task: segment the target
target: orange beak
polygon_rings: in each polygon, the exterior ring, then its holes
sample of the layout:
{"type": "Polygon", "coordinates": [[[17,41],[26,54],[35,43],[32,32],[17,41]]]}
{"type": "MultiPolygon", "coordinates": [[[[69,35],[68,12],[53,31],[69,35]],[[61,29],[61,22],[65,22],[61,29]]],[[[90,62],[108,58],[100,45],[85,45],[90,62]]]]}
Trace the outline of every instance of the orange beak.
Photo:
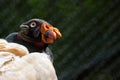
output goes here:
{"type": "Polygon", "coordinates": [[[49,44],[54,42],[57,38],[61,38],[62,36],[59,30],[56,28],[47,23],[43,23],[40,30],[42,34],[42,40],[44,43],[48,43],[49,44]]]}

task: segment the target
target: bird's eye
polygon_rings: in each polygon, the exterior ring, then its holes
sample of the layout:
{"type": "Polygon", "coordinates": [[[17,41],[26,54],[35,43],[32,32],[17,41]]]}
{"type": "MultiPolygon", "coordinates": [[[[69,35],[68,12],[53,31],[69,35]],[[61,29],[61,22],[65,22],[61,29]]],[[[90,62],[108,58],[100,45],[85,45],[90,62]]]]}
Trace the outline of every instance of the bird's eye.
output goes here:
{"type": "Polygon", "coordinates": [[[30,27],[36,27],[36,22],[32,22],[30,25],[30,27]]]}

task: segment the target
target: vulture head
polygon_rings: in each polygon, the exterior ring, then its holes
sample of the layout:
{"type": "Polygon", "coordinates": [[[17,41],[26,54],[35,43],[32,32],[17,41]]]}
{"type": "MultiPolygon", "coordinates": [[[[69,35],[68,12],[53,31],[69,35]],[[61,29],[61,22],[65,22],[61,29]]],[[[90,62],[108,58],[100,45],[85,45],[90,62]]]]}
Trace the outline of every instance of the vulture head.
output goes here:
{"type": "Polygon", "coordinates": [[[20,25],[20,27],[21,31],[20,29],[20,35],[23,35],[21,36],[29,41],[35,42],[33,41],[38,42],[42,42],[46,44],[51,44],[52,43],[58,38],[62,37],[61,33],[60,32],[57,28],[53,27],[52,25],[45,21],[41,19],[32,19],[28,21],[20,25]]]}

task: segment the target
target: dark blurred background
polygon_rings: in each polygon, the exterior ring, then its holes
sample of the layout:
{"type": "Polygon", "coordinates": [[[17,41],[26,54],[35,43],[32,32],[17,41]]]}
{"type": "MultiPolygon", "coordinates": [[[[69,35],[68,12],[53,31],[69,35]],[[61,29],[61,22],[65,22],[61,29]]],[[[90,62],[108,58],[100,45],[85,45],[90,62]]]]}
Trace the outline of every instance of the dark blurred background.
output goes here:
{"type": "Polygon", "coordinates": [[[120,46],[120,14],[120,0],[0,0],[0,38],[4,38],[9,34],[13,32],[19,31],[19,25],[24,22],[32,18],[41,18],[47,21],[53,25],[59,28],[63,36],[62,38],[57,40],[54,44],[50,45],[50,47],[52,50],[54,54],[54,64],[59,80],[120,80],[120,52],[119,54],[120,46]]]}

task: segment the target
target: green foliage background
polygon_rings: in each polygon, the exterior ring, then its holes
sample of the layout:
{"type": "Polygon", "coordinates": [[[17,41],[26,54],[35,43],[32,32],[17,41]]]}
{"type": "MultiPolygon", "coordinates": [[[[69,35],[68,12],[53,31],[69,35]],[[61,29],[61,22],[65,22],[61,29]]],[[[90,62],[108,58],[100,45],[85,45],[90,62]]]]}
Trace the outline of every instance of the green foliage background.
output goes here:
{"type": "Polygon", "coordinates": [[[0,33],[0,37],[3,38],[9,34],[10,33],[14,32],[19,31],[19,25],[24,22],[32,18],[41,18],[47,21],[53,25],[59,28],[63,36],[62,39],[57,40],[54,44],[50,46],[54,54],[54,64],[59,80],[119,80],[120,76],[120,71],[119,66],[120,68],[119,56],[120,34],[120,0],[0,0],[0,28],[1,26],[0,33]]]}

